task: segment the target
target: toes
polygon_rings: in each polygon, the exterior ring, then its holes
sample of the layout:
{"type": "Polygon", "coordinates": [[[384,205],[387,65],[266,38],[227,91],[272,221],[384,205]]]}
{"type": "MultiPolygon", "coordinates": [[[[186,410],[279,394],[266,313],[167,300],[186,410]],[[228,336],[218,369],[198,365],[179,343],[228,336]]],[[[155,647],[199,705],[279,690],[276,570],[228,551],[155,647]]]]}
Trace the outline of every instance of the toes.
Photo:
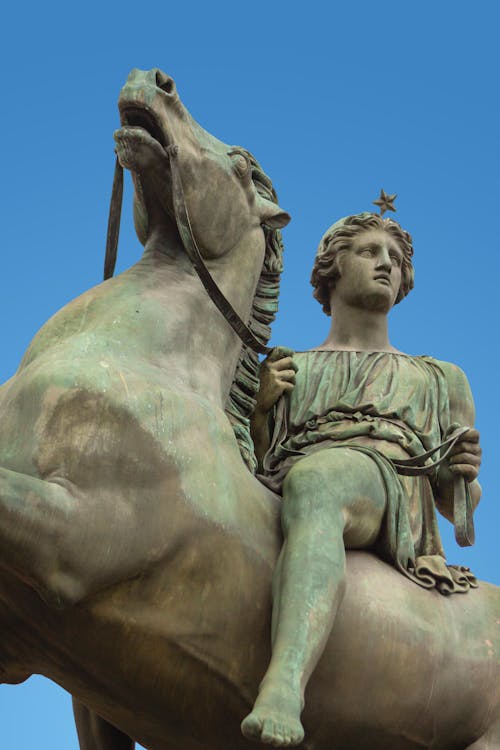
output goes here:
{"type": "Polygon", "coordinates": [[[283,721],[273,717],[266,717],[262,718],[256,710],[248,715],[243,721],[241,725],[241,729],[244,736],[248,739],[259,740],[263,743],[278,747],[287,747],[297,745],[301,743],[304,737],[304,732],[300,723],[294,720],[289,722],[283,721]]]}
{"type": "Polygon", "coordinates": [[[261,742],[272,745],[275,747],[287,747],[293,743],[293,734],[287,725],[279,721],[272,719],[268,719],[263,721],[261,737],[261,742]]]}
{"type": "Polygon", "coordinates": [[[303,741],[304,737],[304,732],[303,728],[300,724],[299,727],[297,727],[296,731],[292,733],[291,741],[290,744],[293,745],[297,745],[301,743],[303,741]]]}
{"type": "Polygon", "coordinates": [[[262,722],[256,714],[252,712],[243,721],[241,725],[241,730],[243,735],[249,739],[260,739],[261,737],[262,722]]]}
{"type": "Polygon", "coordinates": [[[265,719],[262,724],[261,739],[262,743],[271,744],[275,746],[280,746],[279,737],[278,739],[276,729],[275,722],[271,719],[265,719]]]}
{"type": "Polygon", "coordinates": [[[304,732],[300,723],[294,722],[291,724],[284,724],[276,722],[274,728],[274,741],[271,743],[277,746],[283,747],[294,746],[300,744],[304,738],[304,732]]]}

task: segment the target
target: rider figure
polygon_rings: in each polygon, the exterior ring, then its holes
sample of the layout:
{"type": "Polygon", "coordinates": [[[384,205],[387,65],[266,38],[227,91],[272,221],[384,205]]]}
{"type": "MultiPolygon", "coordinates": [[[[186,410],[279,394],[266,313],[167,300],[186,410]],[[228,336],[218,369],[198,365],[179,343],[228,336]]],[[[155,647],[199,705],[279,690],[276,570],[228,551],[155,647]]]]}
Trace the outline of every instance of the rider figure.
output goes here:
{"type": "Polygon", "coordinates": [[[439,535],[434,507],[453,522],[453,490],[456,477],[464,477],[472,508],[479,502],[481,491],[477,478],[480,462],[479,433],[473,427],[474,406],[466,377],[457,366],[427,357],[415,357],[402,353],[389,344],[387,314],[413,288],[412,239],[395,221],[370,212],[346,217],[329,228],[320,242],[312,274],[313,294],[333,320],[326,341],[311,350],[293,355],[280,347],[262,364],[260,390],[252,422],[253,436],[265,483],[283,495],[282,520],[284,543],[275,573],[273,590],[272,659],[260,687],[254,709],[241,725],[245,736],[278,746],[300,743],[304,734],[300,721],[305,687],[324,649],[345,589],[345,549],[371,549],[417,584],[446,593],[465,592],[476,581],[467,569],[447,566],[439,535]],[[395,465],[436,448],[458,433],[445,460],[433,469],[428,458],[425,475],[401,476],[395,465]]]}

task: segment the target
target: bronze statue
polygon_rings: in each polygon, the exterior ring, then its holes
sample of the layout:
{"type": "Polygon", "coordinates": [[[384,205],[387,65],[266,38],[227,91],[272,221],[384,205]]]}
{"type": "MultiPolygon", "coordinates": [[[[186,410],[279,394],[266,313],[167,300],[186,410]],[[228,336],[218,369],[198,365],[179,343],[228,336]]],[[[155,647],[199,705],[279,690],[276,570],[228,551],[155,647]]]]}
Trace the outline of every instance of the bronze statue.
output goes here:
{"type": "MultiPolygon", "coordinates": [[[[277,304],[282,249],[279,230],[289,218],[279,207],[270,181],[250,154],[224,145],[194,122],[181,102],[171,78],[155,69],[132,72],[118,100],[122,125],[116,136],[119,161],[132,172],[135,186],[135,227],[146,252],[135,266],[89,291],[60,311],[38,332],[15,375],[0,390],[0,682],[15,684],[39,672],[73,693],[81,750],[130,750],[135,740],[154,750],[239,750],[250,746],[240,731],[240,721],[250,710],[270,656],[271,581],[281,545],[279,496],[257,479],[249,423],[258,387],[258,357],[239,337],[266,345],[277,304]],[[210,284],[196,258],[196,248],[219,289],[218,308],[206,292],[210,284]],[[232,306],[231,325],[221,314],[224,296],[232,306]],[[249,322],[249,336],[237,321],[249,322]]],[[[309,684],[303,720],[310,748],[487,748],[499,743],[496,621],[500,620],[499,589],[484,583],[466,597],[446,597],[424,590],[369,552],[355,551],[347,554],[347,588],[323,655],[309,684]]]]}
{"type": "MultiPolygon", "coordinates": [[[[401,301],[413,287],[412,239],[395,221],[368,213],[346,217],[332,226],[321,239],[312,274],[314,294],[332,320],[329,336],[321,345],[292,357],[271,356],[263,365],[257,409],[253,417],[255,441],[269,487],[283,494],[282,523],[285,539],[275,575],[273,614],[273,654],[252,713],[242,723],[243,734],[276,745],[298,744],[304,736],[300,720],[306,684],[323,651],[345,589],[345,549],[372,549],[417,584],[445,593],[466,592],[476,581],[467,569],[446,565],[434,509],[435,502],[449,520],[454,521],[454,477],[465,478],[474,509],[482,492],[477,480],[480,462],[479,433],[470,427],[474,422],[474,407],[466,377],[457,367],[428,357],[412,357],[396,350],[389,342],[387,316],[393,305],[401,301]],[[272,444],[268,429],[270,410],[280,398],[272,444]],[[430,456],[440,450],[442,458],[432,463],[430,456]]],[[[392,211],[394,197],[382,192],[377,204],[392,211]]]]}

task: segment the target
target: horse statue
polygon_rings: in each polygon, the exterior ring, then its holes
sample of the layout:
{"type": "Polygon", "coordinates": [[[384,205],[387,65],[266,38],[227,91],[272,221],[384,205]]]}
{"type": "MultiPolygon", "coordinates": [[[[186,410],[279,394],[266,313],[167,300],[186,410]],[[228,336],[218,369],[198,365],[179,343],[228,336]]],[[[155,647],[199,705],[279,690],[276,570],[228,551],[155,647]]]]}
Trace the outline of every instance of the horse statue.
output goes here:
{"type": "MultiPolygon", "coordinates": [[[[278,207],[273,187],[253,157],[242,148],[230,148],[201,128],[186,111],[170,77],[155,69],[131,72],[119,100],[122,127],[115,135],[120,163],[131,170],[135,185],[134,218],[145,255],[132,268],[86,292],[51,318],[34,338],[16,373],[0,391],[0,682],[16,684],[39,672],[73,694],[81,750],[132,750],[135,740],[151,750],[243,750],[250,746],[240,731],[240,722],[250,709],[270,656],[271,578],[280,547],[279,499],[257,480],[248,423],[258,385],[258,357],[249,344],[264,352],[277,304],[282,248],[279,230],[290,218],[278,207]],[[205,288],[218,288],[217,305],[205,288]],[[229,304],[228,322],[220,313],[229,304]]],[[[420,588],[368,552],[350,552],[346,595],[324,654],[308,688],[304,746],[312,750],[449,750],[491,750],[500,748],[499,589],[485,583],[465,596],[446,597],[420,588]]]]}

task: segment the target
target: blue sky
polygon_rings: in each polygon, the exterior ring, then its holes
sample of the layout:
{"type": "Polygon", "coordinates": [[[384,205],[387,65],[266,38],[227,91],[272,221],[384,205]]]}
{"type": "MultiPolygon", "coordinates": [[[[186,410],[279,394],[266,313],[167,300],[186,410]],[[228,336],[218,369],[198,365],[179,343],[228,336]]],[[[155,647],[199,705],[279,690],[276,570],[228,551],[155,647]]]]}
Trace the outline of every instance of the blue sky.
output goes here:
{"type": "MultiPolygon", "coordinates": [[[[346,2],[260,2],[167,3],[90,2],[75,5],[49,2],[41,4],[30,2],[3,11],[0,56],[2,63],[2,260],[0,314],[2,322],[1,380],[12,375],[26,346],[41,324],[67,301],[100,281],[114,158],[112,132],[119,125],[115,100],[130,68],[159,67],[174,77],[185,104],[204,127],[229,144],[242,144],[257,156],[276,186],[281,204],[294,218],[285,230],[286,264],[279,315],[272,340],[303,350],[322,341],[329,325],[311,294],[308,278],[317,242],[328,225],[341,216],[370,209],[381,188],[399,194],[397,219],[414,235],[416,289],[392,314],[392,344],[411,354],[428,354],[458,363],[467,373],[474,392],[484,449],[483,501],[476,515],[477,545],[464,551],[454,545],[452,531],[443,524],[443,537],[450,560],[469,565],[480,577],[500,584],[498,537],[500,522],[497,433],[498,386],[499,204],[498,6],[494,1],[346,2]]],[[[32,747],[71,750],[78,747],[66,693],[41,678],[34,678],[21,687],[0,686],[1,747],[25,750],[32,747]]],[[[130,221],[131,191],[127,182],[120,246],[119,270],[138,260],[141,251],[130,221]]]]}

